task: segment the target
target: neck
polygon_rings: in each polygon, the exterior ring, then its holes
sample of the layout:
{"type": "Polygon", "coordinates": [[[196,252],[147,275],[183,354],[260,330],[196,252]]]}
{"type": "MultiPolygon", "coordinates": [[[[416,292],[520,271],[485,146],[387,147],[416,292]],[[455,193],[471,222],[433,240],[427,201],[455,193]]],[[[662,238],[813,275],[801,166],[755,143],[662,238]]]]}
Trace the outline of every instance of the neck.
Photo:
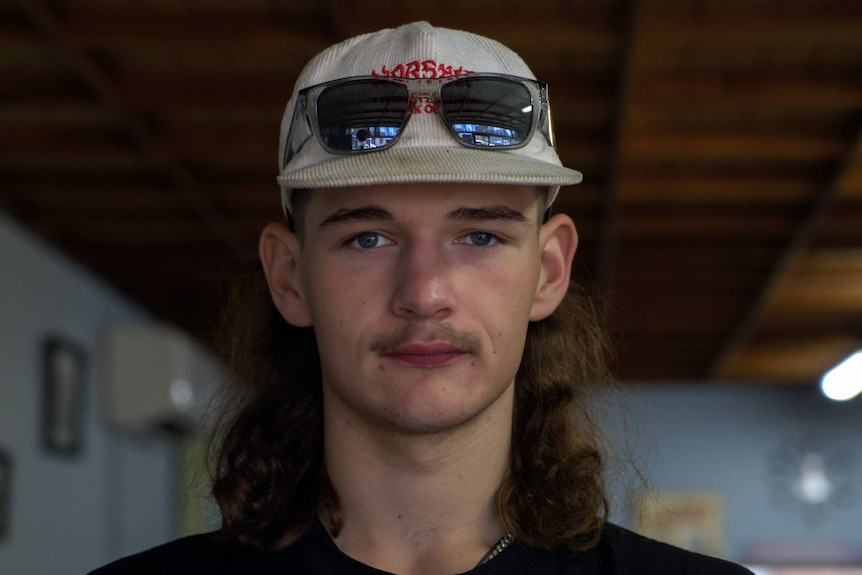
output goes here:
{"type": "Polygon", "coordinates": [[[469,571],[504,534],[498,518],[496,495],[508,469],[512,420],[513,387],[509,387],[505,400],[456,429],[429,434],[409,434],[369,429],[343,419],[335,421],[325,420],[325,448],[327,470],[340,502],[344,524],[334,540],[341,550],[355,559],[383,570],[398,574],[454,573],[469,571]]]}

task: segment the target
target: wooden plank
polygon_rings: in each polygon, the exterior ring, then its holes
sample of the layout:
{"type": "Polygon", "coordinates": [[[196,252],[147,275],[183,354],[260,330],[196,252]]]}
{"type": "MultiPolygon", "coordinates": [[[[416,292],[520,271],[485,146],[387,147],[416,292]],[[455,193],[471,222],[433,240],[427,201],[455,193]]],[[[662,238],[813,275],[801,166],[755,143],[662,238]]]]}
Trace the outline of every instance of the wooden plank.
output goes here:
{"type": "Polygon", "coordinates": [[[766,214],[758,215],[741,215],[735,218],[702,216],[683,219],[663,217],[643,217],[629,216],[620,220],[617,226],[618,236],[623,241],[637,243],[645,239],[670,238],[685,241],[693,237],[701,239],[714,239],[718,238],[739,243],[778,239],[786,237],[793,232],[797,221],[786,216],[766,214]]]}
{"type": "Polygon", "coordinates": [[[635,67],[634,57],[639,46],[641,5],[635,0],[630,0],[623,5],[621,20],[624,24],[622,55],[619,60],[618,75],[613,118],[611,125],[611,141],[608,147],[608,161],[607,184],[600,227],[597,275],[597,284],[601,292],[607,293],[613,289],[617,265],[618,237],[618,213],[620,186],[622,175],[622,164],[626,160],[628,116],[634,104],[631,89],[631,81],[635,67]]]}
{"type": "Polygon", "coordinates": [[[675,275],[688,274],[694,271],[717,274],[726,273],[725,270],[746,275],[761,272],[769,268],[776,254],[776,250],[769,247],[753,245],[735,246],[736,245],[708,246],[692,244],[685,242],[672,247],[664,246],[650,246],[633,243],[620,252],[618,262],[622,268],[629,271],[632,277],[650,276],[650,270],[661,271],[655,276],[662,276],[672,270],[677,270],[675,275]]]}
{"type": "MultiPolygon", "coordinates": [[[[838,336],[847,337],[861,337],[859,327],[862,323],[862,314],[858,310],[842,313],[835,313],[831,310],[825,310],[821,313],[770,318],[763,321],[757,335],[756,344],[768,342],[775,340],[782,341],[789,339],[808,339],[813,340],[838,336]]],[[[825,364],[821,366],[823,374],[829,369],[831,365],[825,364]]]]}
{"type": "Polygon", "coordinates": [[[726,108],[737,109],[742,106],[768,109],[782,113],[812,110],[822,113],[857,109],[862,98],[862,87],[851,81],[843,74],[837,74],[833,77],[819,75],[813,78],[810,72],[801,72],[792,77],[785,74],[775,77],[751,74],[718,76],[713,73],[706,73],[702,75],[683,75],[676,73],[653,74],[636,80],[638,103],[646,107],[655,106],[694,108],[706,111],[726,108]]]}
{"type": "Polygon", "coordinates": [[[802,275],[810,273],[843,273],[862,274],[862,245],[849,249],[811,250],[802,257],[795,268],[795,273],[802,275]]]}
{"type": "Polygon", "coordinates": [[[274,74],[270,72],[234,73],[229,74],[191,70],[184,73],[174,70],[159,73],[127,70],[122,83],[118,88],[130,109],[137,110],[152,108],[180,108],[201,105],[216,108],[227,108],[236,107],[242,110],[251,110],[264,107],[278,113],[275,117],[279,118],[290,96],[299,71],[298,67],[286,73],[274,74]]]}
{"type": "Polygon", "coordinates": [[[3,73],[3,82],[0,82],[0,102],[4,106],[19,106],[39,101],[40,105],[48,106],[54,101],[66,106],[69,102],[86,103],[92,103],[92,92],[80,78],[74,77],[66,71],[53,74],[48,71],[31,65],[33,71],[28,70],[26,74],[13,73],[3,73]]]}
{"type": "Polygon", "coordinates": [[[35,130],[60,127],[77,129],[82,128],[89,129],[95,126],[119,126],[113,113],[92,102],[86,102],[76,99],[53,98],[49,100],[32,100],[6,103],[0,109],[0,127],[17,130],[35,130]]]}
{"type": "Polygon", "coordinates": [[[711,177],[699,176],[663,177],[659,175],[650,177],[626,177],[620,187],[621,198],[627,205],[648,204],[660,201],[680,205],[696,204],[707,205],[725,204],[742,206],[761,205],[772,206],[777,204],[792,205],[810,201],[822,187],[809,178],[773,178],[751,177],[744,175],[724,174],[711,177]]]}
{"type": "Polygon", "coordinates": [[[774,297],[763,317],[763,324],[768,325],[778,322],[782,323],[793,322],[804,316],[813,315],[827,315],[862,314],[862,273],[797,274],[790,272],[786,281],[793,288],[783,290],[774,297]]]}
{"type": "Polygon", "coordinates": [[[842,195],[836,202],[835,209],[827,217],[814,242],[816,246],[824,246],[851,248],[862,246],[862,198],[857,199],[849,199],[842,195]]]}
{"type": "Polygon", "coordinates": [[[705,133],[695,134],[659,133],[654,132],[630,134],[624,143],[623,155],[635,163],[644,161],[681,163],[692,162],[801,162],[832,161],[840,158],[847,152],[847,145],[841,136],[815,136],[790,138],[779,135],[763,135],[755,132],[727,134],[705,133]]]}
{"type": "Polygon", "coordinates": [[[122,118],[129,135],[140,146],[147,161],[165,173],[173,183],[178,194],[194,208],[206,227],[228,245],[237,241],[234,232],[221,214],[206,195],[196,188],[193,179],[186,170],[164,151],[157,137],[139,118],[128,112],[128,106],[112,81],[75,40],[68,37],[61,22],[50,6],[42,0],[27,0],[25,7],[36,26],[60,49],[65,52],[101,101],[122,118]]]}
{"type": "Polygon", "coordinates": [[[751,133],[788,138],[828,138],[838,134],[844,134],[848,123],[852,125],[858,119],[858,106],[835,110],[805,106],[795,106],[791,103],[783,107],[758,106],[752,103],[740,103],[736,105],[704,105],[700,103],[679,104],[665,103],[641,103],[632,114],[630,120],[633,131],[637,133],[669,133],[696,134],[711,133],[720,134],[751,133]]]}
{"type": "Polygon", "coordinates": [[[653,10],[644,17],[644,46],[650,50],[679,53],[700,46],[707,46],[711,50],[748,50],[755,54],[780,46],[784,49],[805,51],[827,47],[852,50],[862,48],[862,12],[857,4],[853,7],[845,4],[845,9],[840,13],[826,13],[821,10],[812,10],[810,14],[773,10],[767,17],[756,8],[748,13],[743,10],[724,13],[701,13],[694,17],[688,17],[678,11],[653,10]]]}
{"type": "Polygon", "coordinates": [[[17,183],[6,187],[4,194],[30,206],[34,213],[55,212],[70,217],[81,215],[100,213],[152,217],[186,207],[170,189],[138,184],[118,183],[114,180],[93,182],[68,181],[61,186],[54,183],[34,182],[17,183]]]}
{"type": "Polygon", "coordinates": [[[17,175],[25,176],[31,173],[63,175],[79,177],[100,173],[105,178],[126,174],[147,172],[154,169],[151,162],[136,152],[100,148],[87,150],[73,150],[65,156],[57,156],[45,154],[36,155],[31,153],[23,154],[5,154],[0,157],[0,178],[13,178],[17,175]]]}
{"type": "Polygon", "coordinates": [[[858,337],[833,337],[814,340],[804,338],[794,341],[760,343],[751,346],[741,355],[724,377],[729,379],[797,383],[817,383],[823,374],[825,366],[832,366],[860,347],[862,343],[858,337]]]}
{"type": "Polygon", "coordinates": [[[213,241],[212,232],[198,224],[194,214],[187,214],[185,218],[176,213],[171,219],[156,220],[146,215],[120,217],[116,214],[81,214],[72,219],[59,212],[53,212],[31,219],[29,225],[36,231],[49,237],[62,238],[66,241],[119,244],[129,246],[158,246],[169,247],[174,245],[208,243],[213,241]]]}
{"type": "Polygon", "coordinates": [[[752,291],[758,284],[759,277],[750,273],[730,271],[720,271],[699,269],[680,271],[675,264],[665,263],[664,265],[646,266],[638,268],[634,266],[622,266],[614,288],[615,299],[622,299],[627,291],[654,292],[656,300],[662,302],[672,298],[677,291],[683,290],[718,293],[723,298],[735,299],[742,294],[752,291]]]}
{"type": "MultiPolygon", "coordinates": [[[[747,161],[741,157],[731,160],[706,162],[692,161],[684,163],[643,161],[628,161],[625,167],[625,176],[627,180],[635,179],[646,180],[655,179],[662,181],[678,178],[682,179],[697,178],[724,181],[728,178],[742,178],[783,181],[790,179],[809,180],[825,185],[835,170],[836,160],[804,162],[800,161],[792,162],[783,161],[765,162],[747,161]]],[[[811,197],[816,197],[821,188],[811,197]]]]}
{"type": "Polygon", "coordinates": [[[844,155],[841,163],[830,182],[823,190],[812,204],[804,217],[795,228],[761,291],[737,324],[710,370],[711,376],[715,379],[720,379],[733,373],[737,363],[754,340],[757,331],[767,311],[783,289],[789,287],[788,278],[809,247],[816,237],[820,228],[830,213],[840,190],[844,187],[847,174],[851,173],[855,165],[862,160],[862,129],[858,129],[854,144],[848,153],[844,155]]]}
{"type": "Polygon", "coordinates": [[[332,44],[332,36],[311,19],[305,20],[298,18],[288,21],[276,20],[267,14],[253,13],[208,13],[204,21],[185,14],[156,13],[152,12],[138,13],[130,6],[122,12],[108,13],[81,12],[73,7],[70,17],[64,22],[66,33],[71,40],[87,48],[106,49],[116,52],[163,46],[173,50],[186,51],[206,50],[212,53],[225,53],[225,48],[249,54],[265,52],[298,53],[317,53],[332,44]]]}

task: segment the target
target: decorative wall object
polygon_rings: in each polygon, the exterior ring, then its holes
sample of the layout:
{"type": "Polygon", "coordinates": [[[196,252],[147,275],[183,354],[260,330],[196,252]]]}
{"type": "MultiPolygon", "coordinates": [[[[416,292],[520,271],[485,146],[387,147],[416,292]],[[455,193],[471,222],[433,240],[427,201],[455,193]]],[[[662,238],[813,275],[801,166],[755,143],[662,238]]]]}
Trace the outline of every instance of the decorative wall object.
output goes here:
{"type": "Polygon", "coordinates": [[[666,491],[651,493],[642,498],[635,522],[635,529],[645,535],[689,550],[714,556],[724,556],[724,507],[722,498],[718,494],[710,492],[688,492],[666,491]]]}
{"type": "Polygon", "coordinates": [[[862,478],[859,473],[857,458],[853,443],[835,439],[829,440],[812,433],[788,441],[770,455],[769,466],[770,489],[773,505],[799,515],[803,521],[813,526],[819,525],[828,520],[830,514],[841,511],[854,504],[859,496],[859,482],[862,478]]]}
{"type": "Polygon", "coordinates": [[[11,493],[12,471],[12,461],[10,456],[4,450],[0,449],[0,539],[4,538],[9,529],[9,525],[11,512],[11,493]]]}
{"type": "Polygon", "coordinates": [[[44,339],[42,351],[43,375],[42,442],[46,449],[53,453],[65,455],[74,455],[80,452],[83,444],[84,426],[84,387],[86,363],[86,355],[82,347],[62,337],[52,336],[44,339]]]}

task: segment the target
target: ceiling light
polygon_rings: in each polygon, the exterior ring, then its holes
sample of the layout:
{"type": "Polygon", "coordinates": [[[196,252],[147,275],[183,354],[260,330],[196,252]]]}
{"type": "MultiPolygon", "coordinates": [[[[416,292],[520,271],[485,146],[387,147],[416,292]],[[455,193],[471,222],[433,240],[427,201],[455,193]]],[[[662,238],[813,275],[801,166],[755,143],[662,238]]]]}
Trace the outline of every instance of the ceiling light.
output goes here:
{"type": "Polygon", "coordinates": [[[826,373],[821,380],[821,389],[824,395],[830,399],[837,401],[845,401],[853,398],[862,392],[862,349],[850,356],[826,373]]]}

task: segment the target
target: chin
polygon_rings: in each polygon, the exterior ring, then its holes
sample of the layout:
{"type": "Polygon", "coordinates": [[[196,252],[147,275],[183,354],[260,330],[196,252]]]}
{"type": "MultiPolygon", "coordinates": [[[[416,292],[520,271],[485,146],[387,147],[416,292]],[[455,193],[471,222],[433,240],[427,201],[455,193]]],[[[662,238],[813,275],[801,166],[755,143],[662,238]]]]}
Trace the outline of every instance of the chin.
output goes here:
{"type": "Polygon", "coordinates": [[[400,408],[390,410],[387,418],[391,426],[403,433],[422,435],[446,434],[465,430],[475,425],[480,425],[494,419],[500,420],[500,414],[507,416],[502,419],[510,422],[512,407],[511,401],[505,401],[506,393],[480,401],[470,401],[466,398],[457,399],[450,396],[444,400],[432,403],[426,400],[420,404],[408,405],[401,404],[400,408]]]}

